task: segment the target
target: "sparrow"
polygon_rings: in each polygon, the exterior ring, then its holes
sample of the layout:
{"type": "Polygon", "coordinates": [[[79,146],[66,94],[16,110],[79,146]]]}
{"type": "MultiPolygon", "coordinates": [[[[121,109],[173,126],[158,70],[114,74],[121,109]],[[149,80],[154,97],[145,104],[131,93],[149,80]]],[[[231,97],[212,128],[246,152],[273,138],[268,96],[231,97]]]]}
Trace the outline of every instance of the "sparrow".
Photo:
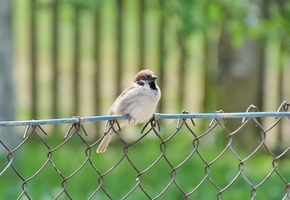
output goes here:
{"type": "Polygon", "coordinates": [[[117,123],[115,122],[112,127],[112,120],[107,131],[105,130],[105,134],[106,134],[103,138],[96,151],[97,153],[101,153],[105,152],[108,145],[115,131],[119,130],[123,127],[127,125],[132,123],[136,124],[140,124],[149,121],[153,115],[155,111],[159,101],[161,97],[161,91],[156,82],[157,76],[155,76],[153,72],[147,69],[138,72],[135,76],[130,86],[127,87],[117,98],[109,110],[108,115],[123,115],[127,114],[130,115],[130,119],[116,119],[117,123]]]}

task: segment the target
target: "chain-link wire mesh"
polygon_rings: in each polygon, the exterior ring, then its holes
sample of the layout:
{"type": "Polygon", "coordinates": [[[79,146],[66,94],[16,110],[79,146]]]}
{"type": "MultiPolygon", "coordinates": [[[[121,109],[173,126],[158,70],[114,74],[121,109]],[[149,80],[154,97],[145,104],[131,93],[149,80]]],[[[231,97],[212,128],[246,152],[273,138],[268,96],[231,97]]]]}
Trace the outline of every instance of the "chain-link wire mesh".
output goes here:
{"type": "MultiPolygon", "coordinates": [[[[12,126],[24,127],[23,139],[16,147],[10,148],[0,139],[0,148],[5,150],[6,158],[1,158],[0,169],[0,195],[6,199],[138,199],[266,199],[290,199],[290,161],[289,156],[290,142],[287,138],[290,130],[290,123],[289,102],[283,102],[277,112],[259,112],[255,106],[251,105],[245,113],[222,113],[224,112],[194,114],[185,112],[178,114],[156,114],[154,118],[142,128],[142,134],[135,134],[140,137],[136,139],[124,138],[124,130],[116,134],[115,144],[110,144],[107,151],[102,154],[95,153],[96,147],[100,142],[103,136],[96,141],[91,141],[89,132],[86,128],[86,123],[94,123],[106,120],[113,120],[119,117],[129,119],[131,116],[112,116],[76,117],[64,119],[20,121],[0,121],[0,128],[12,126]],[[48,125],[57,126],[59,124],[69,125],[63,138],[50,136],[48,125]],[[279,145],[277,151],[270,147],[274,133],[280,131],[285,132],[285,141],[279,145]],[[255,138],[248,147],[238,145],[241,134],[250,135],[256,134],[255,138]],[[230,131],[227,126],[232,118],[240,121],[239,126],[230,131]],[[244,133],[247,126],[254,127],[256,131],[244,133]],[[176,119],[176,127],[171,126],[176,119]],[[272,118],[268,124],[264,122],[272,118]],[[283,123],[282,129],[277,128],[283,123]],[[202,128],[207,123],[207,128],[202,128]]],[[[4,131],[0,134],[10,134],[4,131]]]]}

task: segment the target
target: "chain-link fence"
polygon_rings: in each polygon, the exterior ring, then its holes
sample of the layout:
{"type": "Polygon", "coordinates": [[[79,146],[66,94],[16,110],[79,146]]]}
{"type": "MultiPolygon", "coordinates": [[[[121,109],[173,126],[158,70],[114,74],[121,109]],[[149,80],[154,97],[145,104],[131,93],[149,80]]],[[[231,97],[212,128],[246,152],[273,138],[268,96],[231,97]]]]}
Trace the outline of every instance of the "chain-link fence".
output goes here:
{"type": "Polygon", "coordinates": [[[96,147],[103,137],[93,141],[86,126],[90,123],[96,123],[107,120],[113,120],[117,117],[129,118],[129,116],[110,116],[76,117],[61,119],[21,121],[0,121],[1,134],[11,134],[5,128],[12,126],[23,127],[23,140],[15,147],[9,147],[0,139],[0,150],[4,151],[6,156],[0,157],[0,197],[6,199],[290,199],[290,161],[289,156],[290,142],[289,138],[290,124],[289,102],[283,102],[277,112],[259,112],[255,106],[250,106],[246,112],[236,113],[225,113],[221,112],[196,114],[184,112],[180,114],[162,114],[156,113],[155,118],[142,128],[134,126],[138,132],[133,135],[139,138],[127,137],[133,133],[125,128],[115,136],[115,140],[102,155],[95,153],[96,147]],[[64,133],[64,139],[55,134],[65,129],[55,127],[61,124],[68,125],[64,133]],[[228,127],[232,120],[238,120],[240,125],[231,131],[228,127]],[[238,140],[247,139],[254,135],[248,142],[248,146],[241,145],[238,140]],[[127,136],[125,132],[130,132],[127,136]]]}

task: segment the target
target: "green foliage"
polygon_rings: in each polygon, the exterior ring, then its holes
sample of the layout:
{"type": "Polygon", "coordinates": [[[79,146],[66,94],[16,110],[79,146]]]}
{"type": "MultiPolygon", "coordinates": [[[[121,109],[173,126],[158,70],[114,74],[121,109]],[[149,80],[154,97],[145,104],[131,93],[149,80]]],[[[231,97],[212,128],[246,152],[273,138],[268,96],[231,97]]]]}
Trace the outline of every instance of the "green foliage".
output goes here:
{"type": "Polygon", "coordinates": [[[290,20],[289,22],[290,16],[290,2],[285,2],[283,8],[279,8],[277,4],[272,4],[269,10],[268,19],[263,20],[256,28],[251,30],[251,32],[250,32],[253,37],[266,39],[271,40],[281,41],[286,50],[290,51],[290,20]]]}
{"type": "MultiPolygon", "coordinates": [[[[165,15],[167,19],[174,22],[178,31],[186,38],[197,32],[209,33],[214,28],[220,27],[224,25],[228,25],[232,36],[232,42],[234,46],[241,46],[246,39],[252,38],[259,39],[278,38],[285,42],[288,48],[290,45],[290,41],[289,37],[290,33],[290,21],[288,20],[290,17],[290,2],[285,1],[282,9],[278,2],[265,5],[267,11],[263,10],[261,6],[251,1],[221,0],[170,0],[168,1],[164,1],[161,5],[155,2],[148,1],[148,9],[157,8],[165,15]],[[267,17],[265,17],[263,12],[268,12],[269,13],[267,17]]],[[[86,10],[92,10],[99,8],[104,4],[103,0],[58,0],[58,4],[66,4],[86,10]]],[[[51,4],[53,0],[39,0],[39,4],[51,4]]]]}
{"type": "Polygon", "coordinates": [[[269,12],[269,17],[265,17],[263,12],[265,12],[262,7],[254,2],[250,1],[222,0],[218,1],[214,0],[200,0],[192,1],[184,0],[182,1],[173,0],[167,1],[167,5],[160,9],[167,9],[172,15],[167,15],[176,18],[178,26],[177,27],[184,37],[188,37],[194,33],[201,31],[205,33],[211,31],[213,27],[220,27],[224,25],[228,26],[232,37],[232,44],[237,47],[241,46],[246,39],[262,39],[277,38],[283,41],[283,43],[286,42],[286,46],[290,47],[289,37],[290,33],[290,21],[288,20],[290,17],[290,3],[286,1],[283,5],[283,10],[279,7],[278,2],[270,5],[264,5],[269,12]]]}
{"type": "Polygon", "coordinates": [[[71,5],[77,6],[81,8],[88,9],[92,9],[96,8],[100,6],[103,0],[61,0],[60,2],[62,1],[66,3],[73,4],[71,5]]]}

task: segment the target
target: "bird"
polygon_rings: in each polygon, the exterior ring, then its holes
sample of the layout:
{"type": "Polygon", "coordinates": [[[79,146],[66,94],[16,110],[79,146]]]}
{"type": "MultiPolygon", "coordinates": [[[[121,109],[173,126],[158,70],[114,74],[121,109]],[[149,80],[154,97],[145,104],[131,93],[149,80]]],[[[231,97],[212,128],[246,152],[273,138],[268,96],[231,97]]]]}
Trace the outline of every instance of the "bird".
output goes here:
{"type": "Polygon", "coordinates": [[[96,151],[98,153],[104,153],[116,129],[116,131],[131,123],[136,124],[141,124],[149,121],[152,117],[155,111],[161,97],[161,91],[156,81],[157,77],[151,70],[145,69],[138,72],[135,76],[131,84],[126,88],[122,92],[117,98],[112,105],[109,110],[108,115],[129,115],[131,119],[122,119],[120,118],[116,119],[117,123],[112,126],[112,122],[107,131],[105,130],[105,135],[103,138],[96,151]]]}

